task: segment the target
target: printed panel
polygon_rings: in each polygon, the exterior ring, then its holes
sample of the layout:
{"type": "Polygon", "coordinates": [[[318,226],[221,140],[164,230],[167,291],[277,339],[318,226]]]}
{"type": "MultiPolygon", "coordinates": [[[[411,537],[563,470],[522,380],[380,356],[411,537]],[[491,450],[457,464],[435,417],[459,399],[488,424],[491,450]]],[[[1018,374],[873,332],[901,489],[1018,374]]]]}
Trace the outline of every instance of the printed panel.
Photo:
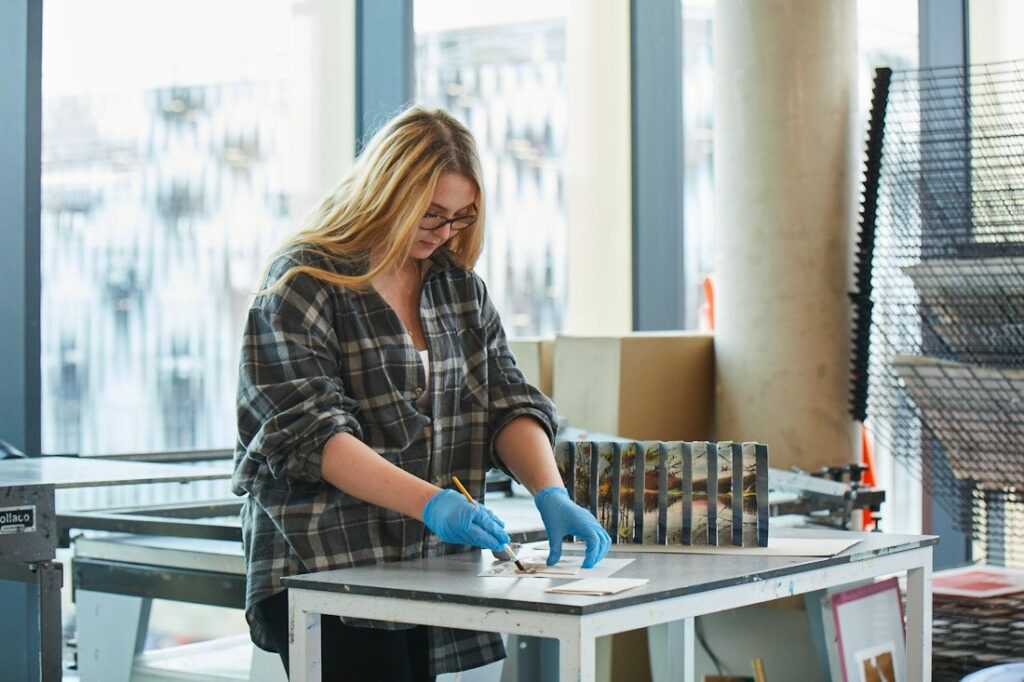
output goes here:
{"type": "Polygon", "coordinates": [[[594,509],[593,498],[591,494],[592,486],[591,470],[592,466],[592,450],[593,444],[590,442],[583,441],[575,443],[575,456],[574,469],[575,473],[573,495],[574,501],[581,506],[588,509],[593,513],[594,509]]]}
{"type": "Polygon", "coordinates": [[[692,476],[691,481],[691,528],[690,545],[702,545],[715,544],[713,539],[717,531],[714,517],[715,505],[713,500],[709,505],[708,489],[709,458],[716,458],[716,451],[708,442],[692,442],[691,447],[692,476]]]}
{"type": "Polygon", "coordinates": [[[757,523],[757,546],[767,547],[769,539],[768,462],[768,449],[766,444],[756,443],[755,447],[756,475],[757,523]]]}
{"type": "Polygon", "coordinates": [[[758,507],[757,492],[757,474],[756,443],[743,443],[741,448],[742,494],[741,502],[742,520],[742,535],[741,542],[742,546],[749,547],[757,546],[758,507]]]}
{"type": "Polygon", "coordinates": [[[678,441],[666,442],[666,496],[660,501],[665,507],[667,544],[685,544],[683,537],[685,530],[683,525],[684,517],[688,510],[684,505],[684,496],[687,490],[684,486],[683,466],[690,460],[684,457],[684,443],[678,441]]]}
{"type": "Polygon", "coordinates": [[[727,441],[717,443],[717,464],[716,469],[717,479],[715,484],[716,494],[717,545],[728,545],[733,543],[732,477],[732,442],[727,441]]]}
{"type": "Polygon", "coordinates": [[[617,537],[617,501],[613,497],[613,493],[617,493],[619,472],[617,459],[618,449],[617,444],[612,442],[596,443],[597,479],[598,483],[597,500],[597,511],[596,518],[614,541],[617,537]]]}
{"type": "Polygon", "coordinates": [[[661,513],[661,506],[658,499],[661,493],[664,468],[662,458],[663,447],[661,441],[646,441],[637,444],[643,452],[643,466],[636,469],[641,477],[643,496],[639,500],[641,506],[639,511],[640,519],[639,528],[640,536],[637,540],[645,544],[664,544],[665,532],[665,520],[661,513]]]}
{"type": "Polygon", "coordinates": [[[622,443],[617,445],[620,453],[619,458],[620,465],[618,481],[617,501],[617,543],[633,543],[634,539],[637,521],[643,519],[638,519],[635,513],[637,497],[636,492],[636,469],[638,448],[636,443],[622,443]]]}

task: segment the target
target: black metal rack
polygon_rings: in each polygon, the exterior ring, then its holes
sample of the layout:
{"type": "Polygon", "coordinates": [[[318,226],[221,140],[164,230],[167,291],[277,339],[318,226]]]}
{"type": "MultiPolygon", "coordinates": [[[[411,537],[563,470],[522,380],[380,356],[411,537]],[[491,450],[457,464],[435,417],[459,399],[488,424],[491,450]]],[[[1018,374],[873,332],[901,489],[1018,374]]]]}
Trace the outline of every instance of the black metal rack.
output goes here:
{"type": "Polygon", "coordinates": [[[979,558],[995,564],[1020,564],[1024,558],[1013,549],[1024,544],[1024,62],[1014,62],[900,71],[878,69],[866,157],[860,243],[856,266],[855,317],[851,413],[858,419],[866,418],[876,444],[921,477],[925,489],[950,512],[959,528],[971,534],[979,558]]]}

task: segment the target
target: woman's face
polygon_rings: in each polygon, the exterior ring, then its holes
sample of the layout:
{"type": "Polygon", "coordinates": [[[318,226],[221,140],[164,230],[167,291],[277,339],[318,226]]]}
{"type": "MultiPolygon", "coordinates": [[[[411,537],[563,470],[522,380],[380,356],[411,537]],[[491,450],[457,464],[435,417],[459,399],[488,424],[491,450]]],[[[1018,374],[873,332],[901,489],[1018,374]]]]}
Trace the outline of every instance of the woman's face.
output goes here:
{"type": "Polygon", "coordinates": [[[446,242],[460,229],[471,229],[471,225],[476,214],[476,185],[469,179],[455,173],[445,173],[440,177],[430,205],[415,234],[411,257],[418,259],[425,259],[446,242]],[[436,225],[441,225],[433,229],[427,229],[436,225]]]}

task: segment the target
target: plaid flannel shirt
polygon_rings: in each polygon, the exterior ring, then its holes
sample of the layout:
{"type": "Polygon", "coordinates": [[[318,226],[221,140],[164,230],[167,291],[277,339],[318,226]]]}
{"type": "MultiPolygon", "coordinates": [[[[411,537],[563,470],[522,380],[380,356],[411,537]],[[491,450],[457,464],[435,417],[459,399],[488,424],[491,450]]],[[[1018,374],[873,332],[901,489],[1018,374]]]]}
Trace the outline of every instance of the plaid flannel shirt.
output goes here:
{"type": "MultiPolygon", "coordinates": [[[[478,275],[454,266],[442,248],[431,257],[422,288],[420,311],[429,353],[429,401],[420,399],[426,383],[423,363],[395,312],[376,291],[354,291],[331,286],[305,274],[294,278],[276,292],[256,297],[248,311],[241,353],[238,393],[238,434],[232,483],[235,494],[247,495],[241,515],[247,582],[246,615],[255,644],[272,651],[257,604],[280,590],[283,576],[359,565],[421,558],[469,549],[445,544],[415,519],[359,500],[321,480],[320,467],[324,445],[335,433],[350,432],[392,463],[442,488],[457,474],[477,500],[483,498],[486,469],[493,465],[504,468],[494,450],[494,437],[507,422],[523,414],[535,417],[553,441],[557,421],[552,403],[527,382],[514,363],[498,316],[478,275]]],[[[500,635],[445,628],[429,628],[432,673],[467,670],[505,657],[500,635]]],[[[306,262],[347,275],[366,267],[365,261],[343,264],[298,248],[275,259],[264,285],[273,282],[293,265],[306,262]]],[[[344,619],[349,624],[401,630],[411,625],[344,619]]]]}

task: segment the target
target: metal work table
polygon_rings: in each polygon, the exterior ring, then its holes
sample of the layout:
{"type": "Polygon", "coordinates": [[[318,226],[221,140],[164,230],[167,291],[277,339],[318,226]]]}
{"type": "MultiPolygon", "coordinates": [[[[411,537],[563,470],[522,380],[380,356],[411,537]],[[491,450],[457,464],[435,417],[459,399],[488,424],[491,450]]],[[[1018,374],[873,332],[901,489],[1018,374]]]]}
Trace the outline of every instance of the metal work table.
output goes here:
{"type": "Polygon", "coordinates": [[[545,593],[555,580],[534,578],[510,579],[476,577],[491,558],[477,553],[321,572],[286,578],[292,622],[291,681],[320,681],[320,613],[546,637],[558,639],[560,680],[594,680],[596,638],[648,626],[682,621],[682,646],[668,648],[670,657],[682,657],[669,663],[677,678],[693,681],[694,617],[899,572],[907,573],[907,642],[908,680],[921,682],[930,678],[932,545],[937,543],[936,537],[791,529],[773,531],[781,537],[858,537],[860,542],[834,558],[634,553],[634,561],[615,576],[649,578],[646,586],[603,598],[545,593]]]}
{"type": "MultiPolygon", "coordinates": [[[[0,532],[0,579],[36,585],[38,592],[39,665],[38,676],[45,682],[62,679],[60,593],[63,582],[62,566],[54,561],[59,537],[55,495],[55,489],[166,482],[185,482],[228,478],[231,472],[229,462],[222,466],[188,466],[172,464],[52,456],[0,460],[0,510],[3,514],[0,532]]],[[[0,660],[0,665],[7,666],[8,662],[0,660]]]]}

